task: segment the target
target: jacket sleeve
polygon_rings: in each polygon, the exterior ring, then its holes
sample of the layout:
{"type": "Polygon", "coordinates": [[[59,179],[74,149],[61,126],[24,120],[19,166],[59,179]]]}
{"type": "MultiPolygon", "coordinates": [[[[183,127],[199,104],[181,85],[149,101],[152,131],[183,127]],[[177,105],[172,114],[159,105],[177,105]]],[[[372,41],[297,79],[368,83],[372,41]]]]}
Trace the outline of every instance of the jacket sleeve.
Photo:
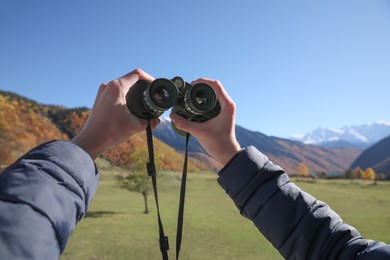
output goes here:
{"type": "Polygon", "coordinates": [[[253,147],[248,147],[236,155],[219,173],[218,182],[227,193],[231,197],[243,216],[250,219],[264,236],[271,242],[284,258],[291,259],[390,259],[390,246],[380,242],[363,239],[356,229],[344,223],[341,218],[324,203],[316,199],[303,191],[290,181],[283,169],[273,164],[268,158],[253,147]]]}
{"type": "Polygon", "coordinates": [[[0,173],[0,259],[58,259],[65,247],[67,240],[78,221],[83,217],[96,190],[99,176],[91,157],[79,147],[71,142],[53,141],[34,148],[0,173]]]}

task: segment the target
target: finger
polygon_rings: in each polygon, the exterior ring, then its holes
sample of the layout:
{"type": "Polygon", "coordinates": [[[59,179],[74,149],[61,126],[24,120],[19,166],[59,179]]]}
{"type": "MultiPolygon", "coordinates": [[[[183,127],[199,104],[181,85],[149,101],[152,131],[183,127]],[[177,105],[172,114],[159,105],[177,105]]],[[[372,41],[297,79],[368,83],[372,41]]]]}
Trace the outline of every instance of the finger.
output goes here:
{"type": "Polygon", "coordinates": [[[193,85],[200,83],[205,83],[211,86],[214,90],[216,92],[217,98],[221,105],[222,110],[223,109],[227,106],[226,105],[232,102],[232,100],[228,94],[223,87],[220,81],[216,80],[209,79],[205,78],[201,78],[190,83],[193,85]]]}
{"type": "Polygon", "coordinates": [[[185,118],[174,113],[172,113],[171,112],[170,117],[175,125],[178,129],[196,136],[199,130],[198,131],[199,125],[199,123],[193,122],[186,119],[185,118]]]}
{"type": "Polygon", "coordinates": [[[131,86],[133,86],[137,81],[142,79],[150,81],[153,81],[154,79],[153,77],[145,72],[141,69],[138,68],[123,76],[118,79],[124,88],[125,93],[127,93],[131,86]]]}
{"type": "Polygon", "coordinates": [[[106,88],[108,84],[108,82],[105,82],[101,84],[98,90],[98,95],[101,95],[104,91],[106,88]]]}
{"type": "Polygon", "coordinates": [[[161,122],[159,118],[155,118],[155,119],[150,120],[150,122],[152,130],[154,130],[160,123],[161,122]]]}
{"type": "Polygon", "coordinates": [[[107,88],[108,84],[109,83],[105,82],[100,85],[97,93],[96,96],[93,106],[94,107],[95,107],[97,103],[101,100],[104,95],[103,93],[104,93],[107,88]]]}
{"type": "Polygon", "coordinates": [[[135,73],[139,73],[139,79],[141,79],[149,81],[153,81],[154,79],[154,77],[153,77],[149,74],[145,72],[141,69],[138,68],[138,69],[133,70],[137,72],[135,73]]]}
{"type": "Polygon", "coordinates": [[[105,91],[108,85],[108,82],[104,82],[106,83],[102,83],[99,88],[96,96],[94,104],[95,103],[96,103],[98,99],[100,99],[103,95],[103,94],[105,91]]]}

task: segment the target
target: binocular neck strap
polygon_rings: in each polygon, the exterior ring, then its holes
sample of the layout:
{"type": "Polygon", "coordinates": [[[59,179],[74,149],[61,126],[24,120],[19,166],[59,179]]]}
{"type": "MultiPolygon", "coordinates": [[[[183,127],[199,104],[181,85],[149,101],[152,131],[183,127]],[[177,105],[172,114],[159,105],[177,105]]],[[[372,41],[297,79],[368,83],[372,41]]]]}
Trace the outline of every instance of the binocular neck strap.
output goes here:
{"type": "MultiPolygon", "coordinates": [[[[168,237],[165,235],[161,218],[160,213],[159,207],[157,185],[156,172],[154,160],[153,140],[152,136],[152,132],[149,119],[148,124],[146,129],[149,159],[149,162],[147,162],[147,170],[148,174],[152,179],[153,188],[157,211],[159,230],[160,251],[161,251],[163,260],[168,260],[168,254],[167,252],[169,249],[168,237]]],[[[184,163],[183,168],[181,185],[179,206],[178,215],[177,231],[176,240],[176,260],[178,260],[181,246],[182,237],[182,233],[184,214],[185,195],[187,174],[188,156],[188,145],[190,137],[190,133],[186,133],[186,146],[184,163]]]]}
{"type": "Polygon", "coordinates": [[[169,246],[168,237],[166,236],[165,235],[163,226],[160,214],[158,198],[157,185],[156,172],[154,160],[154,155],[153,144],[152,131],[150,123],[148,119],[148,124],[146,129],[148,149],[149,158],[149,162],[147,162],[147,170],[148,174],[152,179],[153,188],[156,205],[157,211],[159,230],[159,236],[160,250],[162,254],[162,259],[164,260],[168,260],[168,255],[167,251],[169,250],[169,246]]]}
{"type": "Polygon", "coordinates": [[[186,133],[185,157],[184,161],[181,184],[180,197],[178,216],[177,230],[176,243],[176,260],[178,260],[180,251],[182,236],[183,219],[184,211],[185,197],[186,185],[187,173],[188,149],[188,145],[190,137],[190,133],[186,133]]]}

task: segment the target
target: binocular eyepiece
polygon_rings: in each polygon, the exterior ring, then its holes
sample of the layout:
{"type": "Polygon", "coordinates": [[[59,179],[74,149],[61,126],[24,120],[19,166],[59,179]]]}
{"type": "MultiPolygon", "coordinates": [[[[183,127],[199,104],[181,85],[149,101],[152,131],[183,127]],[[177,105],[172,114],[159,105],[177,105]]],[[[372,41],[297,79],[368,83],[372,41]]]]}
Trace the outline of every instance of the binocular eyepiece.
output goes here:
{"type": "Polygon", "coordinates": [[[129,110],[135,115],[141,118],[148,119],[156,118],[160,116],[167,110],[172,108],[172,112],[180,115],[191,121],[198,122],[202,122],[210,119],[218,115],[220,111],[220,106],[214,90],[210,85],[203,83],[196,84],[193,86],[186,82],[180,77],[176,77],[170,80],[163,78],[156,79],[151,82],[144,80],[139,80],[130,89],[126,96],[127,105],[129,110]]]}

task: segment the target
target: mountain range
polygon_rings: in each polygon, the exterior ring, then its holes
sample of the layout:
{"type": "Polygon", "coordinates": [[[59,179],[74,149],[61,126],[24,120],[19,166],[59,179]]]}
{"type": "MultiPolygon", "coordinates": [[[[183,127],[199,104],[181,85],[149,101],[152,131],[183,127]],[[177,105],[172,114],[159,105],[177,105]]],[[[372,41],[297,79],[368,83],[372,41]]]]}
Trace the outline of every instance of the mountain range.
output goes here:
{"type": "Polygon", "coordinates": [[[382,139],[390,135],[390,122],[383,121],[379,121],[372,124],[367,124],[356,126],[347,126],[340,128],[331,128],[319,127],[303,135],[295,135],[290,139],[298,141],[309,144],[326,147],[352,147],[356,148],[365,149],[373,145],[382,139]]]}
{"type": "MultiPolygon", "coordinates": [[[[286,139],[268,136],[256,131],[251,131],[240,126],[236,125],[236,136],[239,142],[242,147],[253,146],[265,154],[275,163],[280,165],[288,172],[295,173],[298,167],[299,163],[305,163],[312,172],[324,171],[327,172],[338,172],[346,170],[349,166],[357,157],[362,151],[354,148],[334,148],[320,147],[309,145],[299,142],[286,139]]],[[[168,118],[163,118],[159,126],[155,129],[154,134],[157,138],[164,142],[169,144],[179,151],[183,151],[185,147],[185,138],[176,134],[172,127],[171,122],[168,118]]],[[[189,151],[201,153],[206,153],[196,139],[192,138],[189,144],[189,151]]]]}
{"type": "MultiPolygon", "coordinates": [[[[0,90],[0,168],[6,166],[27,151],[40,143],[55,139],[68,140],[75,136],[83,125],[90,111],[87,107],[70,109],[60,106],[40,104],[34,101],[16,94],[0,90]]],[[[290,173],[295,173],[300,163],[305,163],[311,172],[341,172],[349,168],[361,154],[362,150],[355,147],[341,147],[335,148],[310,145],[298,141],[268,136],[256,131],[249,130],[237,125],[236,134],[238,140],[242,147],[252,145],[268,156],[274,162],[290,173]]],[[[154,131],[154,146],[158,169],[181,171],[183,163],[183,153],[185,146],[185,139],[173,130],[171,122],[168,118],[162,118],[161,123],[154,131]]],[[[134,136],[121,145],[104,153],[102,157],[115,165],[129,167],[136,165],[144,166],[147,159],[146,136],[144,132],[134,136]]],[[[191,138],[189,145],[189,171],[218,170],[221,166],[212,158],[208,155],[195,138],[191,138]]],[[[374,165],[385,165],[383,172],[390,172],[386,165],[376,161],[374,165]]],[[[385,143],[383,149],[390,150],[389,144],[385,143]]],[[[386,161],[390,156],[380,160],[386,161]]]]}

